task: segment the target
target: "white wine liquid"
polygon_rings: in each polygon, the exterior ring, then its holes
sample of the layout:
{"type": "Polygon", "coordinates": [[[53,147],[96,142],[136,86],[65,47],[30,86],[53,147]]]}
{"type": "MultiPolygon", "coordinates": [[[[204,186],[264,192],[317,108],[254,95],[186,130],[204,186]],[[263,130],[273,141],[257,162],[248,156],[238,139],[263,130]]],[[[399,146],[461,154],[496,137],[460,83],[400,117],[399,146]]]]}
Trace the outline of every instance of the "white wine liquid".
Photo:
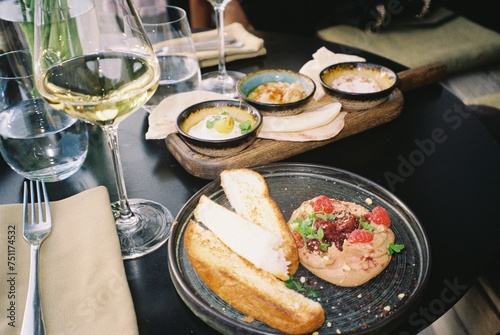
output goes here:
{"type": "Polygon", "coordinates": [[[41,79],[40,92],[51,106],[77,118],[83,119],[102,126],[116,124],[145,103],[153,94],[158,86],[159,74],[155,66],[144,59],[132,54],[113,52],[111,53],[102,53],[71,59],[48,69],[47,73],[41,79]]]}

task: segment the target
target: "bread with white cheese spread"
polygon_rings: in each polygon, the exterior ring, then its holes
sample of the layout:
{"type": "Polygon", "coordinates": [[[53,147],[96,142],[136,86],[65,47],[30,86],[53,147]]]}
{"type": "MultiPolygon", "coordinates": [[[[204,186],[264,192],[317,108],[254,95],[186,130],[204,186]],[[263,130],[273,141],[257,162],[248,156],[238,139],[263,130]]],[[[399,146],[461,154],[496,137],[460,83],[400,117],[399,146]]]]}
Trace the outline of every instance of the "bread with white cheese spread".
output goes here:
{"type": "Polygon", "coordinates": [[[281,210],[275,201],[270,195],[267,183],[261,174],[250,169],[243,168],[239,169],[232,169],[223,171],[220,176],[221,180],[221,185],[227,198],[237,214],[253,222],[267,230],[281,237],[286,259],[289,263],[288,272],[291,276],[295,273],[299,265],[299,257],[298,252],[293,235],[281,210]]]}
{"type": "MultiPolygon", "coordinates": [[[[200,277],[214,293],[234,308],[249,317],[260,321],[286,334],[308,334],[319,328],[325,321],[324,310],[320,304],[286,287],[283,281],[266,271],[258,268],[232,250],[225,244],[209,229],[194,221],[190,221],[184,233],[184,244],[191,263],[200,277]]],[[[257,244],[254,249],[259,248],[257,244]]]]}

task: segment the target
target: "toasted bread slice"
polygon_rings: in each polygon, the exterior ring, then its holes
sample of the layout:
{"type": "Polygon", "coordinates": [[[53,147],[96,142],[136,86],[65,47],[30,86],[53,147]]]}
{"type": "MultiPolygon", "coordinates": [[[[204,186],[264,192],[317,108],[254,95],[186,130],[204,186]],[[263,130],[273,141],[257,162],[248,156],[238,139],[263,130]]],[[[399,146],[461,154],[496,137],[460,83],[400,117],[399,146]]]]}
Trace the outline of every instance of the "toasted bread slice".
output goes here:
{"type": "Polygon", "coordinates": [[[207,197],[203,195],[194,211],[194,215],[197,221],[201,222],[213,232],[217,235],[220,240],[236,253],[252,263],[257,267],[271,273],[282,280],[288,280],[288,264],[282,247],[282,241],[281,237],[247,220],[236,213],[220,205],[207,197]]]}
{"type": "Polygon", "coordinates": [[[226,170],[221,173],[221,184],[226,195],[231,205],[238,214],[247,219],[259,225],[265,229],[278,235],[282,238],[283,242],[282,246],[284,250],[286,259],[290,262],[288,269],[289,274],[293,275],[299,267],[299,257],[297,247],[291,231],[279,207],[275,201],[270,195],[267,183],[263,177],[258,173],[252,170],[243,168],[244,169],[236,169],[226,170]]]}
{"type": "Polygon", "coordinates": [[[286,287],[284,283],[270,273],[260,269],[235,253],[227,246],[210,230],[191,220],[187,227],[184,236],[184,242],[187,254],[195,270],[211,290],[230,305],[242,313],[262,322],[286,334],[302,334],[311,333],[322,325],[325,321],[324,310],[320,304],[286,287]]]}

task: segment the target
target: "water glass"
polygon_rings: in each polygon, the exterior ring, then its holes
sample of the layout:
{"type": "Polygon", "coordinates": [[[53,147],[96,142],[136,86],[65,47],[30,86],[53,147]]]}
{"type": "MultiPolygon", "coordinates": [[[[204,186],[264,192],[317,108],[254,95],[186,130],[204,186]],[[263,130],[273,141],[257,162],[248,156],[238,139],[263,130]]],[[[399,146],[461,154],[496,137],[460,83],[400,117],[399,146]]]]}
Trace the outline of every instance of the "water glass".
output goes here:
{"type": "Polygon", "coordinates": [[[176,93],[191,91],[198,89],[201,78],[201,73],[187,16],[185,11],[180,7],[168,6],[150,6],[137,8],[147,35],[152,44],[159,62],[161,71],[160,84],[155,94],[146,105],[154,106],[158,104],[166,97],[176,93]]]}
{"type": "Polygon", "coordinates": [[[85,123],[69,116],[50,107],[42,98],[38,97],[34,86],[31,61],[31,53],[27,50],[19,50],[0,55],[0,153],[12,169],[25,178],[50,182],[57,181],[67,178],[78,170],[84,162],[88,149],[88,133],[85,123]]]}

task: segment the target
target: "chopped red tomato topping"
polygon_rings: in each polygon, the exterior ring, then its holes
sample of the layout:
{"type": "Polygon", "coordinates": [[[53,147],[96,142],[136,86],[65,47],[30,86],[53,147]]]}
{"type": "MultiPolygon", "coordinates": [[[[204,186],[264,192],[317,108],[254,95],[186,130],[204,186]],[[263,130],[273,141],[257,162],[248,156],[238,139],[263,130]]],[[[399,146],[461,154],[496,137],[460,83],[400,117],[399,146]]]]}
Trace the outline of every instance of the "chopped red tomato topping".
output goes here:
{"type": "Polygon", "coordinates": [[[384,225],[388,227],[391,225],[390,217],[389,216],[385,208],[381,207],[382,206],[377,206],[372,209],[372,211],[368,216],[368,218],[372,221],[377,224],[384,225]]]}
{"type": "Polygon", "coordinates": [[[352,231],[348,238],[348,241],[352,243],[364,243],[371,242],[374,238],[372,233],[370,231],[363,229],[357,229],[353,231],[352,231]]]}
{"type": "Polygon", "coordinates": [[[304,247],[304,241],[301,235],[296,231],[292,231],[293,236],[298,249],[300,249],[304,247]]]}
{"type": "Polygon", "coordinates": [[[313,209],[315,213],[324,213],[328,214],[332,213],[334,208],[332,203],[330,199],[326,196],[322,195],[317,197],[312,205],[313,209]]]}

